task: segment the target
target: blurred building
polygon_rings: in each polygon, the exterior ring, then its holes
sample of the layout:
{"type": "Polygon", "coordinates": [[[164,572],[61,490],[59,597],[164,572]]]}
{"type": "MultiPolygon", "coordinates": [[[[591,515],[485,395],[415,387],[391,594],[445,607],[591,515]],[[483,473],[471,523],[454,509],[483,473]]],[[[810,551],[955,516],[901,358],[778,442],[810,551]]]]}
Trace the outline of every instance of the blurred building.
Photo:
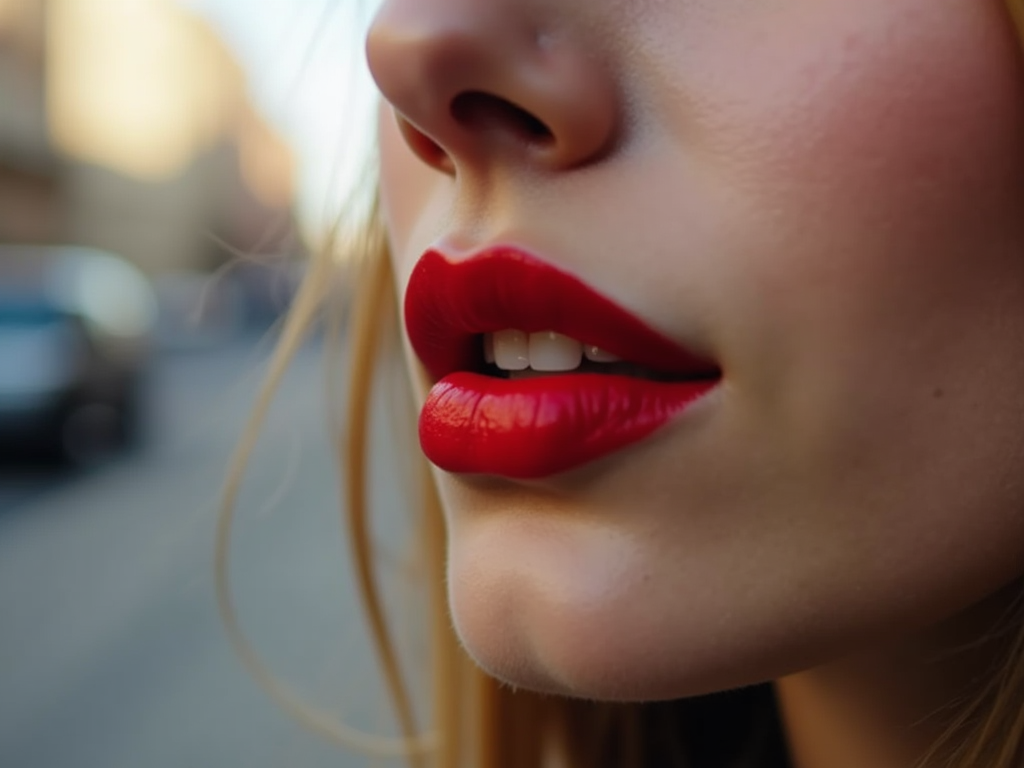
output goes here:
{"type": "Polygon", "coordinates": [[[300,251],[293,224],[293,159],[287,146],[251,105],[244,74],[231,52],[207,24],[169,0],[0,0],[0,241],[72,242],[104,248],[129,257],[151,274],[217,268],[237,254],[279,254],[300,251]]]}
{"type": "Polygon", "coordinates": [[[0,241],[50,242],[61,228],[62,163],[49,143],[45,101],[44,5],[37,0],[0,0],[0,241]]]}

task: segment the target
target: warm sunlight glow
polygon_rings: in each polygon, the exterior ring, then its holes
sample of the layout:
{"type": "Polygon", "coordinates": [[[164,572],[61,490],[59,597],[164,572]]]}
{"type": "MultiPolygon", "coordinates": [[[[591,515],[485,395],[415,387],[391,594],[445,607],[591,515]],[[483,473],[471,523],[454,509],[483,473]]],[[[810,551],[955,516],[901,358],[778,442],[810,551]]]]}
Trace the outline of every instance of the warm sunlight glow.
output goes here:
{"type": "Polygon", "coordinates": [[[167,0],[50,0],[49,92],[50,128],[54,142],[69,155],[141,179],[159,180],[174,177],[222,135],[244,95],[243,77],[223,46],[207,27],[167,0]]]}

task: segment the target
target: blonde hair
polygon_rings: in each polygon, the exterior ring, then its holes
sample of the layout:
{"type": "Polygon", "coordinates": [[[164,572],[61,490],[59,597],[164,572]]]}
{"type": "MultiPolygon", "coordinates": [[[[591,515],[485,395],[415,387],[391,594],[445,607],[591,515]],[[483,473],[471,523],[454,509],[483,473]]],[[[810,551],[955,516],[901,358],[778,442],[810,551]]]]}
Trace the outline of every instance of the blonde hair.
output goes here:
{"type": "MultiPolygon", "coordinates": [[[[701,744],[699,735],[722,719],[732,727],[722,742],[734,744],[734,754],[718,758],[720,768],[760,768],[776,757],[782,740],[770,695],[754,690],[698,700],[649,704],[604,704],[543,696],[503,686],[482,673],[460,647],[449,618],[445,590],[445,526],[438,494],[421,459],[419,515],[422,566],[429,614],[433,674],[430,723],[422,728],[415,722],[413,696],[401,672],[382,597],[370,539],[367,461],[373,387],[382,357],[397,351],[396,300],[383,225],[375,207],[356,247],[360,255],[355,293],[348,317],[350,342],[347,432],[337,448],[343,485],[345,515],[358,588],[402,737],[396,740],[371,736],[354,730],[302,701],[267,669],[243,634],[232,603],[227,564],[234,507],[247,462],[288,363],[329,301],[338,270],[331,246],[315,258],[284,325],[263,387],[228,474],[216,540],[217,597],[230,643],[255,678],[286,711],[322,737],[372,755],[404,757],[411,768],[531,768],[551,764],[564,768],[638,768],[649,765],[683,768],[707,765],[704,749],[720,750],[721,744],[701,744]]],[[[1020,604],[1009,619],[1014,637],[1002,662],[974,696],[954,711],[944,733],[919,763],[930,768],[1020,768],[1024,765],[1024,608],[1020,604]]],[[[1017,30],[1024,36],[1024,0],[1006,0],[1017,30]]]]}

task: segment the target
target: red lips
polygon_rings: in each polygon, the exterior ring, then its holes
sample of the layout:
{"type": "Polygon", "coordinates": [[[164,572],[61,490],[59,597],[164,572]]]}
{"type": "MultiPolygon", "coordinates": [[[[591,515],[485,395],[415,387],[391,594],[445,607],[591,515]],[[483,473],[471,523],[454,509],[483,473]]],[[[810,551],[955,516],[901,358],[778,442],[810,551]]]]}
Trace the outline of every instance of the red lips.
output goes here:
{"type": "Polygon", "coordinates": [[[421,411],[419,430],[421,445],[428,459],[444,470],[460,473],[481,473],[521,479],[540,478],[571,469],[626,447],[649,435],[720,381],[718,368],[678,345],[575,278],[515,248],[497,248],[458,263],[433,250],[424,255],[413,270],[405,297],[405,321],[411,345],[435,383],[421,411]],[[512,380],[485,374],[481,335],[507,329],[535,332],[552,330],[606,351],[673,380],[667,381],[601,373],[562,373],[512,380]]]}

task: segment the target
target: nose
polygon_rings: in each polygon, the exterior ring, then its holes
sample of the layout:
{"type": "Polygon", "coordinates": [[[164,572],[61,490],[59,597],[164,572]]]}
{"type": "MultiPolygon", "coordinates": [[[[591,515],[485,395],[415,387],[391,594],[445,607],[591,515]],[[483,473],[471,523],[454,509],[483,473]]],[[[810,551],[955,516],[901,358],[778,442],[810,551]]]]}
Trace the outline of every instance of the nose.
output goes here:
{"type": "Polygon", "coordinates": [[[368,64],[381,93],[393,106],[407,143],[426,162],[446,172],[479,170],[497,162],[527,163],[544,170],[565,170],[590,164],[602,158],[614,145],[621,118],[617,88],[609,68],[586,38],[586,29],[574,29],[566,13],[545,13],[545,7],[559,5],[553,0],[532,3],[521,0],[385,0],[372,26],[366,42],[368,64]]]}

